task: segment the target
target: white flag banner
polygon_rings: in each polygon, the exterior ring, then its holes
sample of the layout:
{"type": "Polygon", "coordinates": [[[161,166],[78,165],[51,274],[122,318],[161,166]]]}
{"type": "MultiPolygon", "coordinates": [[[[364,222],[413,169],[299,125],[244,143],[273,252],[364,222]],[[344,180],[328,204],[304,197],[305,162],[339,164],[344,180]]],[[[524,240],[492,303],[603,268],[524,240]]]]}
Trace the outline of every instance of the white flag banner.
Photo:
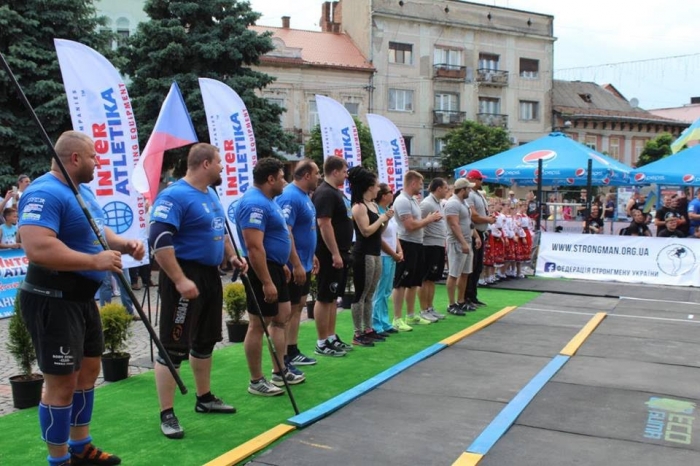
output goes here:
{"type": "Polygon", "coordinates": [[[372,135],[375,152],[377,160],[377,168],[379,177],[379,181],[387,184],[393,193],[403,188],[403,178],[405,173],[409,170],[408,165],[408,157],[404,139],[401,133],[392,121],[383,116],[375,114],[367,114],[367,120],[372,135]]]}
{"type": "Polygon", "coordinates": [[[600,235],[566,234],[543,232],[541,236],[536,274],[538,276],[556,278],[570,278],[601,281],[616,281],[630,283],[642,283],[681,286],[700,286],[700,241],[693,239],[600,235]]]}
{"type": "MultiPolygon", "coordinates": [[[[144,197],[131,187],[132,170],[139,157],[139,148],[136,124],[126,86],[122,78],[112,64],[103,56],[88,46],[70,40],[54,39],[55,46],[67,96],[74,130],[87,134],[93,139],[98,162],[94,178],[90,185],[104,211],[105,225],[124,238],[146,240],[147,214],[144,197]]],[[[142,261],[136,261],[129,256],[123,256],[123,266],[129,268],[148,263],[148,252],[142,261]]]]}
{"type": "Polygon", "coordinates": [[[226,215],[231,222],[235,223],[234,211],[238,200],[253,184],[252,171],[257,162],[257,156],[255,138],[249,114],[243,101],[235,91],[223,82],[207,78],[198,78],[205,109],[210,137],[210,143],[218,148],[221,156],[224,169],[222,175],[222,183],[218,190],[226,215]]]}
{"type": "MultiPolygon", "coordinates": [[[[331,98],[320,95],[315,95],[316,104],[320,122],[324,156],[324,160],[331,156],[339,156],[345,158],[349,168],[361,164],[361,152],[358,132],[351,114],[343,105],[331,98]]],[[[346,194],[350,198],[350,189],[346,179],[344,190],[346,194]]]]}

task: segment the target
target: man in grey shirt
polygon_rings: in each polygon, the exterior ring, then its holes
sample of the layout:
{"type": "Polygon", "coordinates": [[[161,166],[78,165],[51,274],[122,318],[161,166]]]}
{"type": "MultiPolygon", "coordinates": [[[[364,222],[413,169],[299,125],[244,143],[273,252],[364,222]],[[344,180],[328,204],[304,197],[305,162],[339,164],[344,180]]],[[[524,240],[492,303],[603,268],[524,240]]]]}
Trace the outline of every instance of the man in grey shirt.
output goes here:
{"type": "MultiPolygon", "coordinates": [[[[432,322],[443,319],[445,315],[437,312],[433,306],[435,290],[435,282],[442,279],[445,263],[445,244],[447,231],[444,219],[426,225],[423,231],[424,236],[423,245],[425,264],[422,283],[418,293],[421,307],[421,317],[432,322]]],[[[441,202],[446,196],[449,190],[449,186],[443,178],[434,178],[429,185],[430,194],[420,203],[421,217],[425,218],[434,212],[444,213],[441,202]]]]}
{"type": "Polygon", "coordinates": [[[439,212],[433,212],[423,219],[418,203],[413,197],[421,192],[424,177],[418,172],[412,170],[407,172],[404,177],[404,187],[401,193],[394,202],[395,219],[398,226],[398,235],[405,259],[397,264],[394,282],[393,300],[394,308],[394,319],[393,326],[400,331],[412,331],[410,324],[427,325],[432,322],[415,314],[415,298],[418,288],[422,282],[422,275],[424,268],[423,242],[424,236],[423,230],[427,225],[441,220],[443,215],[439,212]],[[405,322],[402,318],[402,308],[405,299],[407,309],[407,317],[405,322]]]}
{"type": "MultiPolygon", "coordinates": [[[[495,223],[495,217],[488,215],[488,205],[486,200],[481,192],[483,176],[478,170],[470,170],[466,177],[468,181],[476,185],[466,200],[471,209],[471,217],[479,238],[482,243],[489,224],[495,223]]],[[[474,249],[473,269],[472,273],[473,279],[468,282],[465,294],[465,302],[469,302],[476,305],[486,305],[477,298],[477,286],[479,278],[483,269],[483,249],[480,247],[474,249]]]]}

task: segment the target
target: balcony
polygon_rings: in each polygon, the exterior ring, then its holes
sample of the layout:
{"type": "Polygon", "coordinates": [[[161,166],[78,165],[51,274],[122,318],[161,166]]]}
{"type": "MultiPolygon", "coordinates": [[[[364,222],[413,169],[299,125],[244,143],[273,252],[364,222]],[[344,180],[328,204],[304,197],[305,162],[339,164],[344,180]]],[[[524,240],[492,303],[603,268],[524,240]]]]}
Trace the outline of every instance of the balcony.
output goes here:
{"type": "Polygon", "coordinates": [[[442,171],[441,158],[440,156],[409,156],[409,168],[414,170],[418,170],[426,172],[437,173],[442,171]]]}
{"type": "Polygon", "coordinates": [[[466,78],[466,66],[462,66],[442,63],[444,64],[434,64],[434,78],[437,79],[456,80],[460,80],[464,81],[466,78]]]}
{"type": "Polygon", "coordinates": [[[443,126],[452,127],[459,126],[466,118],[466,112],[453,111],[443,110],[433,110],[433,126],[443,126]]]}
{"type": "Polygon", "coordinates": [[[508,71],[502,70],[486,69],[482,68],[477,70],[476,81],[481,84],[493,86],[498,87],[503,87],[508,85],[508,71]]]}
{"type": "Polygon", "coordinates": [[[477,122],[483,125],[493,127],[499,127],[507,129],[508,125],[508,115],[487,113],[477,113],[477,122]]]}

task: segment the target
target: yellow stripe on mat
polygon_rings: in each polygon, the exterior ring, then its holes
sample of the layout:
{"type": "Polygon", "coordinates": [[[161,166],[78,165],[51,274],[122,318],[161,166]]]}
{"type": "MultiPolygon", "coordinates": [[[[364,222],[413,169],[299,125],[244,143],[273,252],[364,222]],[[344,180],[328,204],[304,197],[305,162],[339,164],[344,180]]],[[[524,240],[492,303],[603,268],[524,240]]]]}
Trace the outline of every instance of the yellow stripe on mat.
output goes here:
{"type": "Polygon", "coordinates": [[[485,455],[473,453],[468,452],[464,452],[453,464],[452,466],[476,466],[485,455]]]}
{"type": "Polygon", "coordinates": [[[231,466],[236,464],[248,457],[261,450],[293,430],[295,430],[294,426],[284,424],[280,424],[222,455],[207,463],[205,466],[231,466]]]}
{"type": "Polygon", "coordinates": [[[567,345],[562,350],[559,354],[566,356],[573,356],[578,350],[583,343],[593,332],[606,316],[608,314],[604,312],[599,312],[592,317],[591,319],[567,345]]]}
{"type": "Polygon", "coordinates": [[[517,308],[516,306],[509,306],[479,322],[478,322],[467,328],[453,335],[442,340],[440,343],[450,346],[467,337],[475,333],[493,323],[517,308]]]}

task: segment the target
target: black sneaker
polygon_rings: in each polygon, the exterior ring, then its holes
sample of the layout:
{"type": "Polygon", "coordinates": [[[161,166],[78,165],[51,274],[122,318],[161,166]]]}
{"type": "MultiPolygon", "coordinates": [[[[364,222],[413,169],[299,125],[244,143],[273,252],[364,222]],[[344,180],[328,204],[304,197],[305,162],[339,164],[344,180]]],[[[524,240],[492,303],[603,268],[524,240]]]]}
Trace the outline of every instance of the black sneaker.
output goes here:
{"type": "Polygon", "coordinates": [[[476,310],[476,305],[472,304],[473,303],[466,301],[468,302],[461,303],[457,303],[457,304],[463,312],[472,312],[476,310]]]}
{"type": "Polygon", "coordinates": [[[337,349],[328,343],[321,345],[317,345],[314,352],[318,355],[334,357],[341,357],[347,354],[345,351],[337,349]]]}
{"type": "Polygon", "coordinates": [[[447,312],[450,314],[458,316],[463,316],[467,315],[465,313],[459,305],[455,303],[456,304],[452,304],[447,308],[447,312]]]}
{"type": "Polygon", "coordinates": [[[200,413],[211,413],[232,414],[236,412],[235,407],[226,404],[220,399],[212,395],[212,399],[207,402],[197,401],[195,407],[195,412],[200,413]]]}
{"type": "Polygon", "coordinates": [[[358,346],[367,347],[371,347],[375,346],[373,340],[364,335],[360,334],[355,334],[353,340],[353,344],[358,346]]]}
{"type": "Polygon", "coordinates": [[[479,299],[475,299],[471,300],[472,303],[478,306],[487,306],[487,304],[478,300],[479,299]]]}
{"type": "Polygon", "coordinates": [[[69,464],[74,465],[97,465],[108,466],[121,464],[121,459],[115,455],[103,451],[97,448],[91,443],[84,447],[83,453],[80,456],[71,452],[71,459],[69,464]]]}
{"type": "Polygon", "coordinates": [[[353,347],[353,346],[344,342],[336,335],[336,339],[334,341],[330,342],[327,341],[327,344],[329,344],[336,349],[339,350],[346,352],[352,351],[353,347]]]}
{"type": "Polygon", "coordinates": [[[176,416],[172,413],[169,413],[161,417],[161,430],[163,434],[167,437],[171,439],[182,439],[184,436],[184,430],[181,426],[176,416]]]}
{"type": "Polygon", "coordinates": [[[362,335],[371,341],[378,342],[383,342],[387,339],[375,331],[373,330],[369,330],[371,331],[367,331],[362,335]]]}

